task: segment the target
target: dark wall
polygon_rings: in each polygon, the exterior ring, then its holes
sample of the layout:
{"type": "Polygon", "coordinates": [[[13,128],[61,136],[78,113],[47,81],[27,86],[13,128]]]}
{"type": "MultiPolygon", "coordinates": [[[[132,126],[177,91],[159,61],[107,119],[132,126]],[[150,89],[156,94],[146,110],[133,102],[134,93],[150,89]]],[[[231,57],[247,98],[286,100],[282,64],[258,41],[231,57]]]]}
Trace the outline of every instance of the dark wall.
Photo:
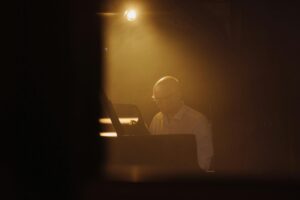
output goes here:
{"type": "Polygon", "coordinates": [[[299,31],[296,27],[296,22],[299,17],[296,13],[296,3],[283,4],[266,1],[255,2],[247,1],[229,1],[231,7],[230,18],[230,56],[230,65],[222,72],[229,84],[224,87],[224,93],[228,92],[231,96],[229,101],[221,105],[221,109],[215,110],[215,130],[214,134],[216,153],[215,167],[221,171],[246,174],[255,174],[260,177],[269,176],[296,176],[299,172],[299,161],[296,157],[299,153],[298,145],[299,140],[296,125],[297,113],[299,109],[297,102],[297,84],[299,77],[297,70],[299,63],[297,56],[299,39],[297,35],[299,31]]]}
{"type": "MultiPolygon", "coordinates": [[[[236,166],[232,166],[224,160],[222,162],[230,168],[238,170],[242,170],[247,173],[257,173],[263,175],[272,174],[273,176],[299,172],[295,166],[300,161],[296,161],[296,141],[297,133],[295,120],[297,115],[297,103],[296,96],[298,75],[296,66],[300,64],[296,57],[298,36],[296,36],[299,32],[295,26],[296,19],[298,19],[295,9],[296,5],[275,3],[266,1],[258,2],[243,1],[243,2],[232,1],[233,14],[232,19],[234,35],[232,46],[234,55],[234,64],[231,72],[230,79],[235,83],[232,85],[233,95],[230,107],[231,111],[225,125],[220,126],[221,130],[231,130],[229,142],[234,142],[233,146],[226,144],[232,147],[231,154],[237,156],[234,160],[224,155],[223,159],[229,159],[232,163],[236,162],[236,166]]],[[[217,143],[225,149],[224,140],[217,143]]],[[[225,122],[223,117],[221,121],[225,122]]]]}

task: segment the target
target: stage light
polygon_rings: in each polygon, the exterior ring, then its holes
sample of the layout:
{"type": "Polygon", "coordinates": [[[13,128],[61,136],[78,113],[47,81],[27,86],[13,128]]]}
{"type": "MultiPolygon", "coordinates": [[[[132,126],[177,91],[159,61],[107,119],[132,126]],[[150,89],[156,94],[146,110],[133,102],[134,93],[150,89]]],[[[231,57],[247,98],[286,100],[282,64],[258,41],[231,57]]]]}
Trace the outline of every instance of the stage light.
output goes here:
{"type": "Polygon", "coordinates": [[[130,10],[126,10],[124,14],[124,15],[127,19],[129,21],[135,21],[137,17],[137,12],[135,10],[131,9],[130,10]]]}

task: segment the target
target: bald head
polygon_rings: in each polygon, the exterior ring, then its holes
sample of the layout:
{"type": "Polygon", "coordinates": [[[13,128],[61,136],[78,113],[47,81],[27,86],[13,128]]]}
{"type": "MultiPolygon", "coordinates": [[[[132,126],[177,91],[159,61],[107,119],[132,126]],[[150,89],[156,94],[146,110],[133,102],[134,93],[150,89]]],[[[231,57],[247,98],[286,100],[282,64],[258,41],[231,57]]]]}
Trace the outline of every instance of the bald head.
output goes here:
{"type": "Polygon", "coordinates": [[[178,79],[172,76],[165,76],[161,78],[160,78],[155,84],[153,88],[154,89],[158,87],[162,87],[173,90],[178,91],[180,91],[180,85],[178,79]]]}
{"type": "Polygon", "coordinates": [[[164,113],[172,113],[176,112],[179,107],[180,107],[182,103],[181,98],[181,91],[180,84],[177,78],[176,78],[172,76],[165,76],[158,80],[155,84],[153,88],[153,98],[156,102],[160,110],[164,113]]]}

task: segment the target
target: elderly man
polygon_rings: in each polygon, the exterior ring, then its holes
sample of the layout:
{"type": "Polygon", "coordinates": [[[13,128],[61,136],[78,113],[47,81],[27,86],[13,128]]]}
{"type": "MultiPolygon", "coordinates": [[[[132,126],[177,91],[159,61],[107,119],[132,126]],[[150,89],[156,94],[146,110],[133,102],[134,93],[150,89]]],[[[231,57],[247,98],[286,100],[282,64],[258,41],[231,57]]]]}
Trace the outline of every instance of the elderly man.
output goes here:
{"type": "Polygon", "coordinates": [[[153,94],[152,98],[156,103],[161,112],[157,113],[152,120],[150,127],[150,132],[153,134],[194,134],[196,137],[197,148],[198,162],[200,168],[206,171],[209,170],[212,156],[213,156],[213,148],[211,130],[210,124],[204,115],[189,107],[185,105],[182,99],[181,90],[179,82],[175,77],[169,76],[165,76],[156,82],[153,88],[153,94]]]}

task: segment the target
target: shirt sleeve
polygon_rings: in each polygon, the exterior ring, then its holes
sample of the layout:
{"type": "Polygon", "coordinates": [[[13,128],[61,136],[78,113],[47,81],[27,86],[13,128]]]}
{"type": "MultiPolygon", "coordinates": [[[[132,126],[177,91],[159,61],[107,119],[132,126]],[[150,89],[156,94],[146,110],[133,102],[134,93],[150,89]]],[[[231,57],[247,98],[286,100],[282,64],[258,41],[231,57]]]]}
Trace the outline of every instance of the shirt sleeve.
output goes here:
{"type": "Polygon", "coordinates": [[[205,117],[199,119],[194,129],[194,133],[196,137],[197,147],[198,165],[199,163],[200,168],[206,171],[209,170],[212,158],[214,153],[213,151],[212,134],[211,125],[205,117]]]}
{"type": "Polygon", "coordinates": [[[149,128],[149,132],[154,135],[157,134],[157,127],[158,121],[157,120],[157,116],[155,115],[152,120],[149,128]]]}

